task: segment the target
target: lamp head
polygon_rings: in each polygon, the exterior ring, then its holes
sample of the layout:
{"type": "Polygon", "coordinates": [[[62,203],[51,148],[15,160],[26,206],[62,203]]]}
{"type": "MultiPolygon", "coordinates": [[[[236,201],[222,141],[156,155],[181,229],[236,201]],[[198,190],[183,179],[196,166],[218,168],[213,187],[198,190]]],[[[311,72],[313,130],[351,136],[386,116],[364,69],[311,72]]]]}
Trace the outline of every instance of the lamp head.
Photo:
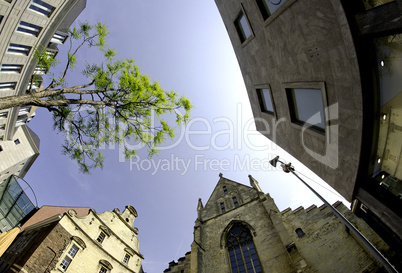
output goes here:
{"type": "Polygon", "coordinates": [[[268,162],[274,167],[276,167],[277,164],[279,160],[279,156],[276,156],[276,157],[268,162]]]}

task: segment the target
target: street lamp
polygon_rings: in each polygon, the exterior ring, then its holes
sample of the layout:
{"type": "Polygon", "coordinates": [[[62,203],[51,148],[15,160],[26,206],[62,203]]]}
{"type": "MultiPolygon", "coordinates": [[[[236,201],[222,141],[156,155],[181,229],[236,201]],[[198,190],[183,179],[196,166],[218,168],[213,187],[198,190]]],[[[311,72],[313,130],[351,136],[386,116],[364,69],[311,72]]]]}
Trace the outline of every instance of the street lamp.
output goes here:
{"type": "Polygon", "coordinates": [[[360,233],[341,213],[329,203],[317,192],[302,179],[296,174],[293,166],[289,163],[287,164],[279,160],[279,156],[276,156],[275,158],[269,161],[272,166],[276,167],[278,162],[281,163],[282,170],[286,173],[291,173],[294,175],[306,186],[322,201],[323,201],[325,205],[332,210],[337,217],[344,223],[347,228],[353,232],[353,233],[358,239],[377,259],[386,269],[388,272],[399,273],[380,252],[360,233]]]}

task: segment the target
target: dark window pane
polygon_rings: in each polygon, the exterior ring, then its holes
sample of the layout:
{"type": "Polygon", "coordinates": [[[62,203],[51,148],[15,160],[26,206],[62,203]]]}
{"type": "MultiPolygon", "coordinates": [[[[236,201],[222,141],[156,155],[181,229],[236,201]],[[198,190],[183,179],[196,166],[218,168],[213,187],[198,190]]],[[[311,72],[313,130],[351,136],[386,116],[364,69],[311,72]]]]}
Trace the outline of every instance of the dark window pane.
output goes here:
{"type": "Polygon", "coordinates": [[[268,88],[265,88],[261,89],[257,89],[257,93],[260,104],[261,110],[263,112],[271,114],[274,114],[274,110],[272,101],[270,91],[268,88]]]}
{"type": "Polygon", "coordinates": [[[287,89],[287,93],[292,120],[294,122],[301,124],[307,123],[313,125],[313,127],[317,128],[323,131],[325,128],[325,121],[323,100],[322,95],[322,91],[319,89],[287,89]]]}

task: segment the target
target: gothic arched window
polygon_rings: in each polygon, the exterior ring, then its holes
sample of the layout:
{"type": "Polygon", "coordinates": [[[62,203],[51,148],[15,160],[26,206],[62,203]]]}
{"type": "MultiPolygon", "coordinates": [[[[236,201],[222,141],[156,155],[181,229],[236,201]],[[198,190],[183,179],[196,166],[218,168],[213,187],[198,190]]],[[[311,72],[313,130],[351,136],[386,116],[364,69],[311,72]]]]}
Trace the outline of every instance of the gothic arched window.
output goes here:
{"type": "Polygon", "coordinates": [[[251,234],[248,228],[244,225],[237,223],[231,228],[227,234],[226,239],[226,245],[228,249],[232,273],[256,273],[263,272],[256,252],[251,234]]]}

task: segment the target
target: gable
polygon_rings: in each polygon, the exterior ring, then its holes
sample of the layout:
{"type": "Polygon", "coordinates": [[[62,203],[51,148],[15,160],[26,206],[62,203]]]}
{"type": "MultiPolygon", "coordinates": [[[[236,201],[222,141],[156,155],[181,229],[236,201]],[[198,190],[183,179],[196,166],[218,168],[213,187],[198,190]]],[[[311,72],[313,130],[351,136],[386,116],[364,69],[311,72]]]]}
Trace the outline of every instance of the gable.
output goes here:
{"type": "Polygon", "coordinates": [[[253,200],[259,196],[257,190],[249,186],[244,185],[226,178],[220,174],[220,178],[217,184],[207,202],[204,207],[200,209],[201,215],[202,220],[206,220],[221,214],[225,213],[253,200]]]}

